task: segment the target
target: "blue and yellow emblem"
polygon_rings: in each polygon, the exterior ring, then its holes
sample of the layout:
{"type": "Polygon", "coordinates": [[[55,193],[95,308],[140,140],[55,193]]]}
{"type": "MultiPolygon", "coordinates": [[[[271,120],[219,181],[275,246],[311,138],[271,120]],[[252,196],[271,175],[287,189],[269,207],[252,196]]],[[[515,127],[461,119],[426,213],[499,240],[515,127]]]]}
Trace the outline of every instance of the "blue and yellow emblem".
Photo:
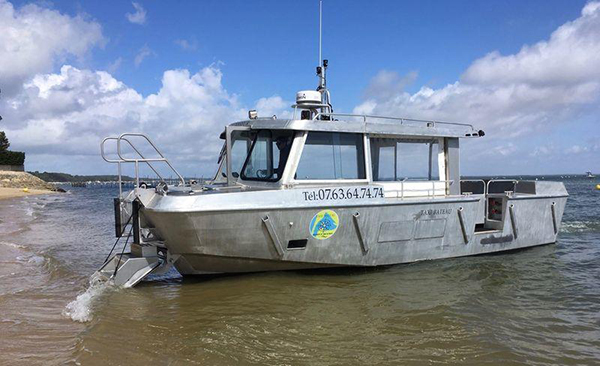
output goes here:
{"type": "Polygon", "coordinates": [[[339,224],[339,220],[338,216],[334,211],[327,209],[318,212],[312,219],[309,227],[311,235],[315,238],[319,240],[327,239],[334,235],[337,229],[339,224]]]}

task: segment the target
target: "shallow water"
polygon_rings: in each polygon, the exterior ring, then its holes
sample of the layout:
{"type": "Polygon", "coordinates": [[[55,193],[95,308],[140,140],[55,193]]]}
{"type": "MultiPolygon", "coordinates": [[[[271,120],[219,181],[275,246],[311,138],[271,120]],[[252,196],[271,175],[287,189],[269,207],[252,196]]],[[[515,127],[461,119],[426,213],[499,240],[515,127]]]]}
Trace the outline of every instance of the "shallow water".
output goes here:
{"type": "Polygon", "coordinates": [[[25,364],[172,364],[266,364],[289,365],[320,364],[331,365],[364,364],[528,364],[537,365],[600,364],[600,192],[592,189],[596,183],[586,179],[564,180],[570,194],[558,243],[509,254],[471,257],[396,266],[378,270],[349,270],[252,274],[204,279],[183,279],[174,272],[124,291],[105,286],[88,288],[88,277],[102,263],[113,242],[112,189],[96,188],[72,189],[69,194],[30,197],[0,202],[0,365],[25,364]]]}

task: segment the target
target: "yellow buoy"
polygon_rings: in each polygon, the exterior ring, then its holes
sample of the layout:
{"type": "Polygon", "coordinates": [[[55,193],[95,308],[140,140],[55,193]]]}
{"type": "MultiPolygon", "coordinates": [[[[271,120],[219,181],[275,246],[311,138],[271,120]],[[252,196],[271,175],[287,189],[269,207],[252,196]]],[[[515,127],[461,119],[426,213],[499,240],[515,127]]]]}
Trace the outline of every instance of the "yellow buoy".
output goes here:
{"type": "Polygon", "coordinates": [[[23,192],[27,193],[28,191],[29,193],[29,189],[27,188],[23,188],[23,192]]]}
{"type": "Polygon", "coordinates": [[[594,187],[598,190],[600,190],[600,184],[598,184],[594,187]]]}

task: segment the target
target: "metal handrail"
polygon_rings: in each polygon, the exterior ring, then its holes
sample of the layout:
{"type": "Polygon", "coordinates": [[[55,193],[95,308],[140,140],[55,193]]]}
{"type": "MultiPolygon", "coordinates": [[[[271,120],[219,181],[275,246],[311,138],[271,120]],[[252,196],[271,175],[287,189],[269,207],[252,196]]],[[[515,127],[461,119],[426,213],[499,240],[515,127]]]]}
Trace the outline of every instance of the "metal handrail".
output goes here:
{"type": "Polygon", "coordinates": [[[139,186],[139,163],[142,162],[147,164],[161,180],[165,180],[152,165],[151,162],[164,162],[177,176],[181,182],[182,185],[185,185],[185,180],[158,149],[155,144],[151,141],[147,135],[140,133],[124,133],[117,137],[108,137],[102,140],[100,145],[101,149],[101,155],[104,160],[109,163],[118,163],[118,173],[120,194],[122,194],[121,186],[122,182],[122,178],[121,163],[134,163],[135,167],[136,183],[136,187],[139,186]],[[130,140],[126,138],[128,136],[135,136],[144,138],[160,157],[161,158],[145,158],[143,154],[132,144],[130,140]],[[111,140],[117,140],[117,154],[119,158],[118,160],[112,159],[108,159],[105,155],[104,146],[105,142],[111,140]],[[141,159],[137,158],[136,159],[124,158],[121,153],[121,140],[123,140],[129,144],[135,152],[139,155],[141,159]]]}
{"type": "Polygon", "coordinates": [[[446,122],[430,120],[424,120],[407,118],[393,117],[374,115],[358,114],[342,113],[338,113],[318,112],[313,118],[313,120],[317,120],[321,115],[332,116],[355,117],[363,118],[363,122],[366,123],[368,118],[375,119],[382,119],[395,120],[400,121],[401,125],[405,122],[414,122],[425,123],[429,126],[435,127],[436,124],[450,125],[470,127],[472,131],[476,129],[471,124],[450,122],[446,122]]]}
{"type": "Polygon", "coordinates": [[[489,188],[491,183],[502,182],[509,182],[513,184],[513,193],[515,193],[517,186],[521,181],[513,179],[491,179],[486,182],[485,180],[481,179],[475,179],[473,180],[461,180],[461,182],[482,182],[484,185],[484,190],[483,194],[485,199],[484,208],[484,213],[486,220],[488,217],[489,203],[488,199],[489,195],[489,188]]]}
{"type": "MultiPolygon", "coordinates": [[[[118,179],[120,198],[122,195],[122,171],[121,166],[122,160],[117,160],[109,159],[105,156],[104,149],[104,145],[106,141],[113,140],[117,141],[120,140],[116,137],[108,137],[103,139],[100,146],[101,150],[101,155],[104,160],[109,163],[116,163],[118,166],[118,179]]],[[[135,147],[128,139],[122,137],[122,140],[126,141],[137,154],[143,159],[145,158],[135,147]]],[[[160,179],[164,181],[164,179],[154,168],[149,162],[145,162],[157,175],[160,179]]],[[[136,169],[136,186],[139,186],[139,178],[137,177],[138,169],[136,169]]]]}
{"type": "Polygon", "coordinates": [[[178,177],[182,185],[185,185],[185,181],[183,177],[179,173],[170,163],[159,150],[149,138],[147,135],[140,133],[122,133],[117,141],[117,154],[123,161],[128,162],[135,162],[137,168],[138,162],[142,162],[161,161],[165,162],[169,167],[178,177]],[[126,136],[134,136],[143,137],[152,147],[161,158],[162,159],[127,159],[122,157],[120,147],[120,141],[126,136]]]}
{"type": "MultiPolygon", "coordinates": [[[[110,140],[118,140],[118,138],[114,137],[107,137],[102,141],[101,146],[101,150],[102,156],[104,160],[110,163],[120,163],[125,161],[120,160],[116,160],[106,159],[104,155],[104,142],[110,140]]],[[[122,140],[126,141],[130,146],[142,159],[146,159],[141,152],[139,152],[131,142],[127,139],[123,138],[122,140]]],[[[165,180],[164,179],[156,169],[151,165],[149,161],[144,161],[161,180],[165,180]]]]}
{"type": "MultiPolygon", "coordinates": [[[[460,183],[465,182],[481,182],[483,186],[483,190],[484,190],[482,194],[487,195],[487,186],[486,182],[482,179],[467,179],[465,180],[460,180],[460,183]]],[[[461,193],[462,195],[462,190],[461,193]]]]}
{"type": "Polygon", "coordinates": [[[512,179],[491,179],[487,182],[486,187],[486,193],[485,214],[485,218],[489,220],[489,202],[487,198],[489,197],[489,189],[490,183],[497,182],[509,182],[513,183],[513,194],[516,190],[516,187],[518,183],[518,180],[512,179]]]}
{"type": "Polygon", "coordinates": [[[404,192],[414,192],[427,191],[427,197],[435,197],[435,193],[438,188],[436,188],[436,183],[445,183],[445,190],[447,191],[448,187],[453,184],[454,180],[404,180],[402,181],[392,181],[395,183],[401,183],[401,187],[400,190],[389,190],[386,192],[395,193],[397,194],[392,198],[399,198],[404,199],[404,192]],[[404,183],[424,183],[429,182],[433,184],[431,188],[410,189],[406,190],[404,187],[404,183]],[[400,192],[400,196],[398,197],[398,192],[400,192]]]}
{"type": "MultiPolygon", "coordinates": [[[[483,190],[484,190],[482,194],[484,199],[484,217],[488,218],[487,217],[488,207],[488,186],[484,179],[473,179],[471,180],[462,180],[459,182],[481,182],[483,186],[483,190]]],[[[461,189],[461,194],[463,194],[462,191],[461,189]]]]}
{"type": "Polygon", "coordinates": [[[516,185],[518,184],[518,180],[512,179],[491,179],[487,182],[486,187],[486,194],[489,194],[489,189],[490,183],[495,182],[512,182],[513,184],[513,193],[516,189],[516,185]]]}

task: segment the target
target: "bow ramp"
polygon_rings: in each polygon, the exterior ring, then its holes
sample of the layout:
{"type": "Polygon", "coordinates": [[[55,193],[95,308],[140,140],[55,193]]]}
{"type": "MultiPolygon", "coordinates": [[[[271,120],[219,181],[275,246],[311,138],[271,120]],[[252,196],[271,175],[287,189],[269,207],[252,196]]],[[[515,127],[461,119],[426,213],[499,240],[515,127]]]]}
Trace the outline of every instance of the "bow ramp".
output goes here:
{"type": "Polygon", "coordinates": [[[155,234],[153,228],[141,218],[139,213],[145,202],[151,199],[153,193],[149,190],[135,188],[123,198],[115,198],[114,204],[115,208],[115,231],[117,239],[112,249],[101,268],[94,273],[91,278],[92,282],[102,282],[111,281],[114,285],[127,288],[134,286],[150,274],[164,274],[170,269],[174,259],[169,253],[160,237],[155,234]],[[114,248],[120,248],[118,244],[124,238],[121,251],[113,255],[114,248]],[[125,251],[130,240],[130,253],[125,251]]]}
{"type": "Polygon", "coordinates": [[[92,281],[112,281],[115,285],[127,288],[132,287],[139,283],[144,278],[155,270],[164,265],[164,260],[158,256],[140,256],[133,253],[116,254],[100,268],[92,277],[92,281]]]}

